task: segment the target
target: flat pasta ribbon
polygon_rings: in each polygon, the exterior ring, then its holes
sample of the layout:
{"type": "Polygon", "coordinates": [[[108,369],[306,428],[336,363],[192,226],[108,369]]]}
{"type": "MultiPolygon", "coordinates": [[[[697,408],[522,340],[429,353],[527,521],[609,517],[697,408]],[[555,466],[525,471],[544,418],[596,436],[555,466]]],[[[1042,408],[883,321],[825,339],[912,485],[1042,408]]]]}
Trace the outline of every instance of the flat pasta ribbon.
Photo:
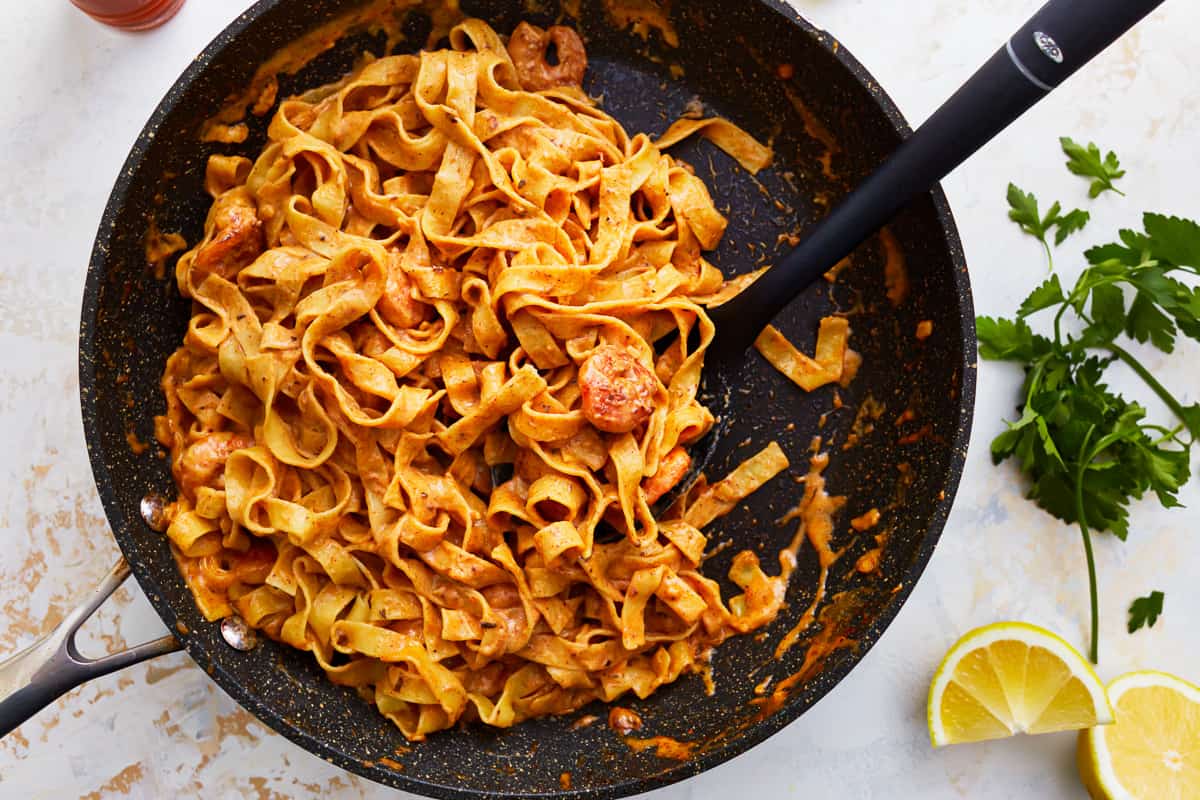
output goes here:
{"type": "Polygon", "coordinates": [[[710,429],[714,418],[697,400],[704,355],[715,331],[702,303],[733,291],[701,253],[717,246],[727,223],[701,180],[662,148],[699,131],[755,171],[767,165],[771,152],[725,120],[680,123],[658,143],[629,133],[561,77],[583,74],[578,62],[530,75],[531,54],[521,44],[552,38],[570,60],[582,56],[567,29],[529,30],[509,44],[478,19],[451,30],[452,49],[374,59],[335,85],[282,101],[256,160],[214,155],[205,182],[214,199],[201,242],[177,260],[177,284],[194,309],[182,346],[169,358],[162,381],[168,412],[155,422],[180,490],[166,535],[203,614],[210,620],[236,613],[270,637],[312,653],[333,682],[354,687],[414,741],[467,719],[502,727],[632,692],[641,698],[700,664],[722,639],[769,623],[781,605],[787,576],[766,576],[751,553],[737,556],[730,577],[743,591],[725,603],[716,583],[698,572],[709,539],[701,530],[788,465],[774,443],[670,514],[657,519],[650,507],[688,468],[686,446],[710,429]],[[655,343],[678,334],[660,353],[655,343]]]}

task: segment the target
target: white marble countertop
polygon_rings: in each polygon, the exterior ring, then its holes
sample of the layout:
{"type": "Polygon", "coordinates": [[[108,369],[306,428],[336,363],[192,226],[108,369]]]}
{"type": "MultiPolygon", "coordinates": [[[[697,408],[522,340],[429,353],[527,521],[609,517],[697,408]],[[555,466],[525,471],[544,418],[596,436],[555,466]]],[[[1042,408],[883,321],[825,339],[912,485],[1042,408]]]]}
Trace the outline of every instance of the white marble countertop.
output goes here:
{"type": "MultiPolygon", "coordinates": [[[[62,0],[0,3],[0,45],[6,77],[0,84],[0,242],[0,531],[0,658],[48,631],[107,570],[117,553],[92,484],[77,400],[76,333],[83,278],[97,222],[119,167],[148,115],[175,77],[212,37],[250,3],[246,0],[191,0],[173,22],[149,34],[130,36],[103,29],[62,0]]],[[[928,746],[924,718],[926,683],[946,648],[966,629],[1003,618],[1046,624],[1082,647],[1086,639],[1087,593],[1079,534],[1023,501],[1014,469],[991,466],[986,445],[1014,406],[1020,377],[1015,368],[982,364],[973,444],[953,514],[931,564],[896,621],[853,673],[800,720],[750,752],[695,779],[646,795],[661,800],[735,795],[751,786],[760,797],[1074,798],[1083,796],[1073,765],[1073,735],[1025,738],[935,752],[928,746]]],[[[1195,51],[1200,4],[1171,0],[1139,28],[955,173],[945,184],[965,245],[979,314],[1008,314],[1046,269],[1038,244],[1005,220],[1004,188],[1011,178],[1070,207],[1085,202],[1086,183],[1066,173],[1055,139],[1063,134],[1117,150],[1128,170],[1125,199],[1108,194],[1093,204],[1090,228],[1059,251],[1059,271],[1073,279],[1081,246],[1137,221],[1143,209],[1200,217],[1200,58],[1195,51]]],[[[0,797],[382,798],[399,796],[319,760],[273,733],[230,700],[184,654],[175,654],[95,681],[65,697],[0,743],[0,797]]],[[[1193,614],[1200,605],[1200,546],[1195,537],[1200,482],[1193,481],[1181,497],[1191,508],[1166,512],[1147,502],[1136,507],[1129,542],[1096,538],[1102,590],[1102,677],[1135,668],[1160,668],[1200,681],[1200,645],[1193,614]],[[1153,589],[1166,591],[1166,611],[1156,627],[1129,637],[1123,630],[1129,600],[1153,589]]],[[[920,121],[1039,4],[1038,0],[793,0],[809,19],[835,34],[871,70],[913,124],[920,121]]],[[[131,581],[90,623],[87,644],[96,651],[161,635],[162,625],[131,581]]],[[[1187,403],[1200,398],[1198,348],[1189,344],[1167,366],[1158,354],[1147,361],[1187,403]]],[[[1121,375],[1117,389],[1134,386],[1121,375]]]]}

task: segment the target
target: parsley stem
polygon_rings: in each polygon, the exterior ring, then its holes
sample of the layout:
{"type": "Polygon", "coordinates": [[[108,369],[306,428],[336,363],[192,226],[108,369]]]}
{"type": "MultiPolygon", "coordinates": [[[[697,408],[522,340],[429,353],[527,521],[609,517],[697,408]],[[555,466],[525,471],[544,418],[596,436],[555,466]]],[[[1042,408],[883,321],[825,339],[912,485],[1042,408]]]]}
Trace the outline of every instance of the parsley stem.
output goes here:
{"type": "Polygon", "coordinates": [[[1062,345],[1061,324],[1062,318],[1066,311],[1070,308],[1075,301],[1075,296],[1074,295],[1063,302],[1059,308],[1054,318],[1054,328],[1055,344],[1060,346],[1062,345]]]}
{"type": "Polygon", "coordinates": [[[1184,425],[1179,425],[1172,429],[1168,429],[1162,426],[1151,424],[1147,424],[1143,426],[1143,430],[1151,430],[1162,434],[1159,438],[1151,442],[1152,447],[1157,447],[1168,442],[1172,442],[1182,445],[1186,445],[1178,437],[1181,432],[1186,429],[1184,425]]]}
{"type": "Polygon", "coordinates": [[[1074,492],[1077,521],[1083,538],[1089,581],[1091,621],[1090,650],[1089,649],[1090,660],[1094,663],[1098,663],[1099,617],[1096,569],[1090,532],[1086,519],[1083,501],[1083,483],[1084,473],[1095,454],[1088,451],[1088,446],[1095,428],[1093,424],[1088,429],[1081,446],[1079,459],[1076,468],[1074,492]]]}
{"type": "Polygon", "coordinates": [[[1175,415],[1182,422],[1187,423],[1187,416],[1182,406],[1170,392],[1146,370],[1136,358],[1115,343],[1110,343],[1105,346],[1116,356],[1138,375],[1175,415]]]}

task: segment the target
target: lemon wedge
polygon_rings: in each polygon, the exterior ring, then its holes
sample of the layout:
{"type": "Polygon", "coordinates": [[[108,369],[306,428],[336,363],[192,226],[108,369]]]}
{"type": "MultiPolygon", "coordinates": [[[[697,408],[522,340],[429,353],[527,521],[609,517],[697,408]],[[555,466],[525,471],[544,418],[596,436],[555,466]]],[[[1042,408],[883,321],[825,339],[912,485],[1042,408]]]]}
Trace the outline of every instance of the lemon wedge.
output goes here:
{"type": "Polygon", "coordinates": [[[933,678],[928,699],[927,716],[931,740],[934,746],[1002,738],[1018,733],[1039,733],[1086,728],[1111,723],[1113,718],[1103,685],[1086,659],[1062,638],[1042,628],[1021,622],[1001,622],[967,632],[947,653],[933,678]]]}
{"type": "Polygon", "coordinates": [[[1181,800],[1200,797],[1200,688],[1167,673],[1143,671],[1126,674],[1116,679],[1108,686],[1108,696],[1115,710],[1116,724],[1081,732],[1077,752],[1080,774],[1091,796],[1097,800],[1181,800]]]}

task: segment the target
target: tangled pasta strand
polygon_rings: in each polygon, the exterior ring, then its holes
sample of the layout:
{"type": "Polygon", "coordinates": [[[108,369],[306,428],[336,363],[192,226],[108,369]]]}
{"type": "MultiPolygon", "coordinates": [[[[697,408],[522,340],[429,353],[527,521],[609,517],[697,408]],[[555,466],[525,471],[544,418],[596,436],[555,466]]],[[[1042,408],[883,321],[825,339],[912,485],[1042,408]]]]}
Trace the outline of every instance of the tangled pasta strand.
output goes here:
{"type": "MultiPolygon", "coordinates": [[[[210,620],[236,613],[272,638],[313,654],[333,682],[355,687],[413,741],[465,719],[502,727],[632,692],[642,698],[696,665],[724,638],[763,626],[778,612],[794,559],[769,577],[750,551],[736,556],[730,577],[743,592],[725,602],[717,583],[699,571],[707,540],[701,529],[788,465],[773,443],[717,484],[702,485],[660,520],[650,506],[688,470],[686,447],[714,423],[695,395],[713,327],[703,305],[729,287],[701,252],[716,246],[726,226],[702,181],[643,134],[631,136],[572,83],[583,70],[531,71],[528,51],[514,61],[499,35],[479,20],[466,20],[451,32],[452,49],[377,59],[336,84],[281,102],[259,158],[212,156],[206,186],[214,198],[202,241],[176,263],[177,286],[194,304],[183,345],[169,359],[162,381],[168,412],[156,421],[180,490],[167,536],[202,612],[210,620]],[[653,345],[673,333],[679,334],[660,354],[653,345]]],[[[707,129],[761,166],[765,149],[727,122],[707,129]]],[[[523,30],[519,40],[574,53],[574,32],[523,30]]]]}

